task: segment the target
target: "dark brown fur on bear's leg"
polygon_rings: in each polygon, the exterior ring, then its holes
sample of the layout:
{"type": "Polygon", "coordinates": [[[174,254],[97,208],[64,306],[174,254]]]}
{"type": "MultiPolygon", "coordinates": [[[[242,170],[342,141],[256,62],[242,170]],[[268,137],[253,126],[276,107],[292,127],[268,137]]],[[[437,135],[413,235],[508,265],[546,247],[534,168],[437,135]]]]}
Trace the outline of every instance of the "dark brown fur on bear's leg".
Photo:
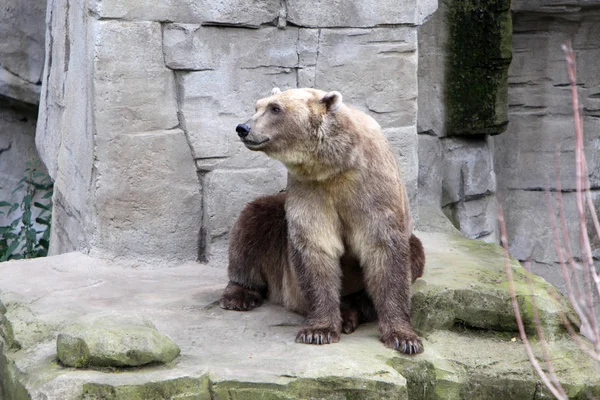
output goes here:
{"type": "Polygon", "coordinates": [[[354,332],[360,324],[373,321],[377,318],[376,312],[372,302],[368,294],[365,290],[361,290],[361,291],[344,296],[342,299],[340,308],[342,320],[342,331],[346,334],[350,334],[354,332]]]}
{"type": "Polygon", "coordinates": [[[232,310],[247,311],[261,305],[268,292],[277,291],[283,279],[283,258],[281,249],[286,247],[287,239],[287,232],[284,207],[285,201],[285,193],[258,198],[246,206],[230,232],[228,273],[230,281],[223,293],[220,303],[221,307],[232,310]],[[278,283],[270,286],[266,278],[278,283]]]}
{"type": "Polygon", "coordinates": [[[398,232],[391,234],[387,239],[388,246],[380,246],[374,249],[365,261],[365,278],[367,286],[377,312],[382,342],[387,346],[407,354],[416,354],[423,351],[423,345],[417,334],[413,330],[410,319],[411,301],[410,281],[409,276],[412,272],[410,248],[410,240],[398,232]]]}
{"type": "Polygon", "coordinates": [[[421,241],[414,234],[409,238],[410,250],[411,272],[412,282],[415,282],[415,280],[423,275],[426,260],[424,250],[421,241]]]}

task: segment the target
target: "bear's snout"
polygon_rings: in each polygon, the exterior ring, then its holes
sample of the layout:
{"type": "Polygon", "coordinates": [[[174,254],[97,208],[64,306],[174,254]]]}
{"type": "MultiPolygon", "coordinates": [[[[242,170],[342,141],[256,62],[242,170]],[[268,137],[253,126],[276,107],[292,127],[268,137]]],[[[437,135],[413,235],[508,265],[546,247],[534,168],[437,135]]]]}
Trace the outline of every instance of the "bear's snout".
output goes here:
{"type": "Polygon", "coordinates": [[[236,132],[237,132],[239,137],[243,139],[247,137],[251,130],[251,128],[246,124],[238,124],[236,128],[236,132]]]}

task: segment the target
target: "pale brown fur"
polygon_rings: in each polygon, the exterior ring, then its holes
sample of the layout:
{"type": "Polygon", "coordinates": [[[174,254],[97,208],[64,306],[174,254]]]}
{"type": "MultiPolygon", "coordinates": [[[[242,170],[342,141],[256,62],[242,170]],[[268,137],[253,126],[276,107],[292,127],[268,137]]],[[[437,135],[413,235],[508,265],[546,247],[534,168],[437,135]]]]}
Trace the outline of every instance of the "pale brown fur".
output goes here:
{"type": "MultiPolygon", "coordinates": [[[[247,293],[250,298],[268,293],[271,299],[289,308],[306,314],[306,326],[299,331],[296,340],[300,342],[321,344],[339,341],[340,332],[355,329],[352,323],[369,317],[369,311],[357,312],[370,299],[378,318],[382,341],[388,346],[410,354],[422,352],[422,343],[413,330],[410,321],[410,284],[413,279],[413,270],[422,272],[424,255],[418,238],[411,239],[411,222],[406,193],[394,155],[378,124],[367,115],[343,104],[339,93],[307,89],[293,89],[258,100],[256,113],[250,122],[251,132],[243,139],[248,149],[261,151],[285,164],[289,171],[283,228],[267,227],[274,232],[269,244],[253,248],[250,238],[242,238],[245,223],[238,222],[232,232],[230,254],[230,284],[223,295],[222,306],[233,309],[247,293]],[[344,284],[358,281],[365,286],[368,295],[355,295],[355,302],[340,300],[344,284]],[[343,279],[348,265],[358,265],[359,278],[343,279]],[[248,262],[255,264],[258,257],[266,267],[246,266],[255,271],[243,271],[239,266],[248,262]],[[278,276],[263,271],[281,270],[278,276]],[[239,294],[239,287],[246,288],[244,296],[239,294]],[[261,254],[247,254],[254,250],[261,254]]],[[[241,218],[263,218],[244,212],[241,218]]],[[[270,224],[261,219],[261,224],[270,224]]]]}

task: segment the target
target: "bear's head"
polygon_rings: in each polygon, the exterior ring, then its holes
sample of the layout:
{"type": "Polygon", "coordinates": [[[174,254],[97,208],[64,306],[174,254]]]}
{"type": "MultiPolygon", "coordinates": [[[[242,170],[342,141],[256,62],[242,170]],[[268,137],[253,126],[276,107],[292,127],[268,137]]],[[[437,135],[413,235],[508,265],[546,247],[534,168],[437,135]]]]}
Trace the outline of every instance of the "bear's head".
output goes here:
{"type": "Polygon", "coordinates": [[[283,92],[275,87],[270,95],[257,101],[255,113],[250,120],[237,126],[236,131],[246,147],[251,150],[264,152],[269,156],[284,163],[293,174],[295,168],[314,167],[320,167],[322,163],[330,164],[334,161],[331,155],[322,153],[334,146],[339,150],[343,150],[344,143],[349,141],[340,137],[341,126],[345,125],[347,108],[342,101],[342,95],[335,91],[329,92],[313,89],[291,89],[283,92]]]}

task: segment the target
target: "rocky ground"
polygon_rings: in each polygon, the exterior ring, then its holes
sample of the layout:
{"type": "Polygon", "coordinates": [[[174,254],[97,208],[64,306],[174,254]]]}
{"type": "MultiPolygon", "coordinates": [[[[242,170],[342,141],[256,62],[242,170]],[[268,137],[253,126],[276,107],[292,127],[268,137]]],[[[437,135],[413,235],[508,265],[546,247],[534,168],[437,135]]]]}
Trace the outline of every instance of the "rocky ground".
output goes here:
{"type": "MultiPolygon", "coordinates": [[[[2,316],[0,348],[0,386],[5,400],[38,399],[52,400],[87,399],[348,399],[538,399],[550,397],[533,372],[517,334],[507,289],[502,253],[499,247],[464,239],[456,233],[448,230],[439,233],[419,232],[427,253],[427,272],[414,286],[413,320],[423,337],[425,352],[412,358],[386,348],[379,342],[375,323],[362,326],[353,334],[343,336],[340,343],[324,346],[294,344],[295,333],[302,321],[301,317],[269,303],[247,314],[222,310],[217,303],[226,280],[226,270],[196,263],[188,263],[174,267],[120,264],[73,253],[41,259],[0,264],[0,311],[2,316]],[[131,315],[151,321],[160,332],[170,337],[180,347],[181,355],[166,364],[154,363],[139,367],[89,367],[85,369],[66,367],[57,360],[57,336],[72,329],[72,322],[84,315],[107,312],[120,317],[131,315]]],[[[558,314],[561,307],[546,293],[550,285],[537,277],[533,283],[536,299],[551,340],[552,361],[571,398],[585,398],[586,393],[600,394],[600,368],[584,356],[562,332],[558,314]]],[[[517,289],[527,324],[531,326],[531,298],[522,268],[512,262],[517,279],[517,289]]]]}

